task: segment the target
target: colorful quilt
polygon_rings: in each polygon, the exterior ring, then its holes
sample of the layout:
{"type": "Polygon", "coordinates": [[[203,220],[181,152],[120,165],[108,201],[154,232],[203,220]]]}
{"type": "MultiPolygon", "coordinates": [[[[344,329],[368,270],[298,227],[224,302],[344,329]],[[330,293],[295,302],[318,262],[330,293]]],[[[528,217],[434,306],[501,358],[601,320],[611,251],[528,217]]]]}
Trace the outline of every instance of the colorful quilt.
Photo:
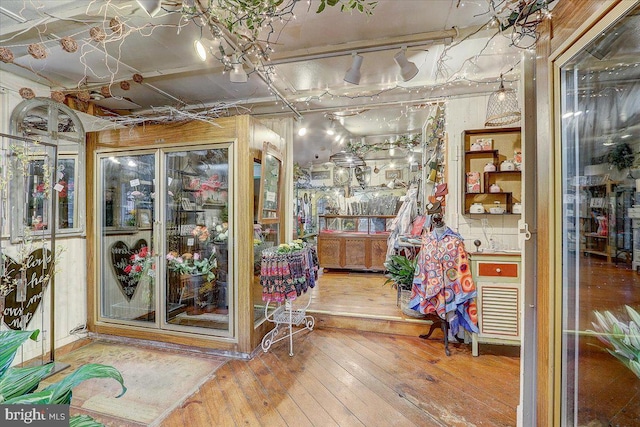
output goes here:
{"type": "Polygon", "coordinates": [[[469,263],[468,255],[465,249],[462,237],[447,227],[444,233],[438,237],[433,232],[423,236],[413,283],[413,287],[409,307],[424,314],[437,314],[440,318],[448,320],[451,334],[456,335],[460,326],[470,332],[478,333],[477,320],[477,308],[475,299],[477,295],[476,287],[473,281],[469,263]]]}

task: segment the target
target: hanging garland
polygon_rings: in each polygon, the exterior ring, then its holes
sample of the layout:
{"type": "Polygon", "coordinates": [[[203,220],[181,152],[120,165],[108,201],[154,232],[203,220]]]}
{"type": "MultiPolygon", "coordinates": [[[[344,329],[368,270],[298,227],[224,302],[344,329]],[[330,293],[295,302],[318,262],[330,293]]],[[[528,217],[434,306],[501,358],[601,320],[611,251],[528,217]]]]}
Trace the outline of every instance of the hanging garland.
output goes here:
{"type": "Polygon", "coordinates": [[[394,148],[406,149],[405,150],[410,151],[421,144],[422,136],[421,132],[416,134],[404,135],[399,136],[396,140],[392,141],[388,139],[382,142],[368,144],[361,140],[354,141],[352,140],[347,143],[346,150],[363,159],[368,153],[387,150],[394,148]]]}

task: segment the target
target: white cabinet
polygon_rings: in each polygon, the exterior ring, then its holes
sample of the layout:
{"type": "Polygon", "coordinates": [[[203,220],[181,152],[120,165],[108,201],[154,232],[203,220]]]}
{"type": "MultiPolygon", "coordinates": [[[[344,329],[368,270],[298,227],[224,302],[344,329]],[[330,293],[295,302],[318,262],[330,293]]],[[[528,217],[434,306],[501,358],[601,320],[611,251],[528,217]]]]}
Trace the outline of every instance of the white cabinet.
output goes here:
{"type": "Polygon", "coordinates": [[[520,254],[491,253],[471,253],[471,264],[472,274],[477,288],[478,322],[479,330],[478,341],[484,343],[520,345],[522,330],[522,293],[521,260],[520,254]]]}

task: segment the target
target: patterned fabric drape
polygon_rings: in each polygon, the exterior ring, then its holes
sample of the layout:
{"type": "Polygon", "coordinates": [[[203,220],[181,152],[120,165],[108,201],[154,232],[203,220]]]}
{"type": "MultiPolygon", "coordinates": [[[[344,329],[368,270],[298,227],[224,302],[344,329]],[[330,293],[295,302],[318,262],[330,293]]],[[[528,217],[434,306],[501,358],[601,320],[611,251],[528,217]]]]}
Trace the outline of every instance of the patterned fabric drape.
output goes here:
{"type": "Polygon", "coordinates": [[[465,249],[462,237],[447,227],[445,232],[439,238],[433,232],[423,236],[413,283],[413,287],[409,307],[424,314],[434,313],[449,322],[450,330],[453,335],[457,334],[460,326],[470,332],[478,333],[477,320],[477,308],[475,300],[477,294],[475,285],[473,281],[467,253],[465,249]]]}
{"type": "Polygon", "coordinates": [[[294,300],[309,288],[313,288],[317,279],[318,259],[314,248],[306,245],[303,249],[287,253],[278,253],[277,248],[269,248],[262,252],[260,283],[263,288],[262,300],[268,302],[272,301],[279,302],[287,300],[294,300]]]}

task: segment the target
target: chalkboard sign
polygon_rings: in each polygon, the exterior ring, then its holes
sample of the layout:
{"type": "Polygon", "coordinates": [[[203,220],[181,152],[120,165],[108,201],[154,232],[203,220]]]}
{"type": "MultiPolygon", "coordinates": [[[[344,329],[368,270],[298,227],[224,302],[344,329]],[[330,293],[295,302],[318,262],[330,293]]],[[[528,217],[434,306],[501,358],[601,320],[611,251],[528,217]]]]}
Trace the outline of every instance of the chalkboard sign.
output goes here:
{"type": "Polygon", "coordinates": [[[138,279],[131,276],[125,272],[125,268],[131,263],[131,257],[134,253],[138,253],[142,248],[148,246],[147,241],[143,239],[139,239],[131,249],[125,242],[119,241],[116,242],[111,245],[110,250],[113,271],[116,277],[117,281],[124,296],[130,301],[134,294],[138,284],[138,279]]]}
{"type": "Polygon", "coordinates": [[[31,252],[24,260],[18,262],[6,255],[4,262],[5,275],[2,279],[4,285],[8,285],[12,290],[4,297],[3,306],[1,311],[4,323],[13,330],[21,330],[27,327],[39,306],[50,279],[50,274],[53,270],[51,250],[40,248],[31,252]]]}

